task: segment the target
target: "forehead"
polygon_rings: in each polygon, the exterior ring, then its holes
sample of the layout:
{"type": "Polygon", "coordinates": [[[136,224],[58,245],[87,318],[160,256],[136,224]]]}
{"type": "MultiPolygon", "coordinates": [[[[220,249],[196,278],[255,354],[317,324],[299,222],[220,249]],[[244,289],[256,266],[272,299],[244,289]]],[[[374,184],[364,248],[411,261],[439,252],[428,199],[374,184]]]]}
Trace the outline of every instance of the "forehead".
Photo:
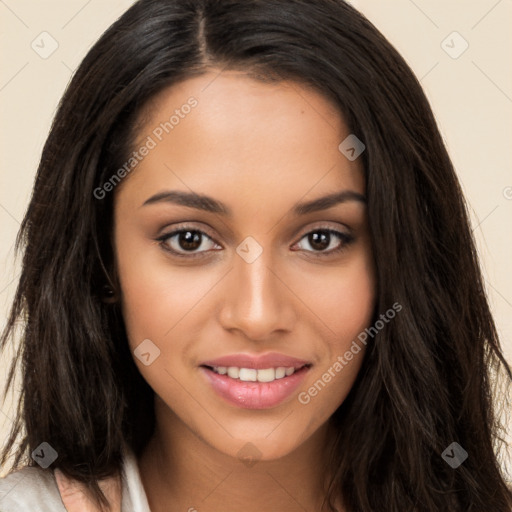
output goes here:
{"type": "Polygon", "coordinates": [[[255,196],[269,205],[279,199],[282,203],[288,197],[295,202],[307,194],[312,196],[347,188],[364,193],[364,175],[360,159],[349,161],[339,149],[339,145],[350,133],[338,109],[320,93],[295,82],[266,83],[255,80],[240,72],[212,71],[179,83],[163,91],[155,97],[144,113],[137,136],[136,148],[151,140],[152,148],[129,177],[127,188],[139,197],[152,195],[163,189],[181,189],[225,198],[227,203],[244,201],[255,196]]]}

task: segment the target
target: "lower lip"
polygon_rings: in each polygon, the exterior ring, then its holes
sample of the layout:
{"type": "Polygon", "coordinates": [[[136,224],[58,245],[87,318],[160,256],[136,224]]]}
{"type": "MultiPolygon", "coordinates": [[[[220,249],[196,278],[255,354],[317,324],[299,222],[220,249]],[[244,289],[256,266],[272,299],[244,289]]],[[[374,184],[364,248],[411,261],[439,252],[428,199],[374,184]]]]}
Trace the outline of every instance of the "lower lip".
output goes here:
{"type": "Polygon", "coordinates": [[[308,367],[304,367],[289,376],[266,383],[254,382],[247,382],[231,378],[225,375],[220,375],[209,369],[204,367],[199,367],[202,371],[215,391],[222,397],[230,403],[238,407],[249,409],[266,409],[274,407],[280,404],[293,394],[304,378],[309,369],[308,367]]]}

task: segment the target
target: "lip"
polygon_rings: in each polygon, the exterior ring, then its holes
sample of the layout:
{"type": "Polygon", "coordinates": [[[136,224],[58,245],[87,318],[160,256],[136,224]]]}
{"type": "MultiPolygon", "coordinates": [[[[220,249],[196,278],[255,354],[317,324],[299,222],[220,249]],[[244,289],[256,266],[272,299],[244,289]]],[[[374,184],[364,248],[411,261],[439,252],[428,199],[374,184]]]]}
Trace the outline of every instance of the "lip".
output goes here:
{"type": "Polygon", "coordinates": [[[304,360],[274,352],[259,355],[243,354],[233,354],[224,356],[211,360],[202,362],[200,366],[208,366],[212,367],[217,366],[232,366],[241,368],[258,369],[263,369],[281,367],[289,367],[300,368],[306,365],[311,365],[310,361],[304,360]]]}
{"type": "Polygon", "coordinates": [[[203,367],[199,368],[215,392],[231,404],[244,409],[268,409],[279,405],[291,396],[304,379],[310,368],[305,366],[290,376],[275,380],[272,382],[246,382],[231,378],[226,375],[219,375],[209,368],[203,367]]]}
{"type": "Polygon", "coordinates": [[[278,406],[291,396],[304,380],[311,366],[310,362],[281,354],[275,353],[269,353],[264,355],[254,356],[247,354],[234,354],[203,362],[199,368],[208,383],[218,395],[232,405],[246,409],[268,409],[278,406]],[[217,374],[210,368],[215,366],[235,366],[241,368],[262,369],[280,367],[293,367],[297,370],[291,375],[269,382],[248,382],[230,378],[226,375],[217,374]]]}

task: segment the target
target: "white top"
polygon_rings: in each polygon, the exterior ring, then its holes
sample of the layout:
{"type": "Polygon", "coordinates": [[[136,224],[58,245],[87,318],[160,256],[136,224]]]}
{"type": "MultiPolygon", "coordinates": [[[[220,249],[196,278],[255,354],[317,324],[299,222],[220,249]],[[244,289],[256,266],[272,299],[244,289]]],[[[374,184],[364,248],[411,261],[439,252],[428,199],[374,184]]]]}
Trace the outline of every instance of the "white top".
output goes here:
{"type": "MultiPolygon", "coordinates": [[[[0,512],[67,512],[61,499],[53,471],[49,469],[44,470],[38,467],[31,467],[27,466],[0,479],[0,512]]],[[[132,451],[128,449],[123,455],[122,478],[122,512],[151,512],[142,483],[136,459],[132,451]]]]}

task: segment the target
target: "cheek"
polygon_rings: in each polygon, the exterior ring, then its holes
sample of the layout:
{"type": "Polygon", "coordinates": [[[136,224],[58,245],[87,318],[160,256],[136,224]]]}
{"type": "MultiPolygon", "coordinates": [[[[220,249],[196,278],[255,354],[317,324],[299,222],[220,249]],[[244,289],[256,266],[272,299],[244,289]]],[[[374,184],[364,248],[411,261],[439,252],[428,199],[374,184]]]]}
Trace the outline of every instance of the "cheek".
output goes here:
{"type": "Polygon", "coordinates": [[[358,338],[370,324],[373,316],[375,303],[375,287],[374,270],[368,252],[363,257],[354,260],[347,268],[339,269],[332,273],[329,280],[314,280],[309,282],[311,303],[315,305],[314,312],[319,320],[319,328],[325,335],[318,342],[322,344],[317,348],[322,354],[321,361],[317,364],[297,397],[302,415],[309,418],[311,428],[322,423],[328,419],[345,399],[353,385],[361,366],[367,345],[358,338]],[[323,284],[322,290],[318,288],[318,284],[323,284]]]}
{"type": "Polygon", "coordinates": [[[372,318],[375,302],[375,279],[370,250],[363,247],[347,265],[334,268],[330,268],[323,272],[304,274],[299,283],[301,296],[306,297],[308,305],[318,320],[325,337],[323,341],[328,341],[327,345],[331,354],[338,353],[351,343],[352,339],[367,327],[372,318]]]}
{"type": "Polygon", "coordinates": [[[123,293],[123,316],[131,344],[136,343],[139,338],[151,338],[164,341],[171,334],[178,322],[190,312],[194,304],[200,300],[205,294],[203,290],[205,283],[191,278],[177,272],[169,273],[160,273],[154,265],[151,270],[146,269],[139,272],[125,272],[121,282],[123,293]]]}
{"type": "Polygon", "coordinates": [[[342,347],[345,341],[359,331],[365,328],[372,315],[374,300],[374,292],[373,281],[366,272],[353,272],[346,276],[340,276],[337,283],[335,278],[329,281],[329,286],[325,288],[323,293],[319,293],[313,298],[313,303],[318,305],[315,310],[328,327],[334,339],[332,345],[342,347]]]}
{"type": "Polygon", "coordinates": [[[122,296],[122,309],[131,349],[147,338],[157,340],[159,345],[172,336],[172,331],[179,327],[178,323],[189,321],[187,315],[193,314],[194,305],[201,301],[215,283],[212,272],[207,269],[200,270],[177,265],[171,265],[164,252],[156,244],[141,237],[130,236],[129,229],[123,225],[116,231],[116,245],[117,249],[116,260],[122,296]]]}
{"type": "Polygon", "coordinates": [[[201,272],[191,272],[184,267],[176,267],[172,269],[164,254],[158,254],[157,247],[148,248],[147,241],[143,244],[128,237],[123,238],[120,229],[117,259],[118,272],[122,295],[122,312],[129,344],[135,363],[143,377],[158,395],[162,396],[178,410],[186,410],[190,400],[179,384],[188,381],[183,362],[187,357],[187,340],[197,338],[193,330],[198,330],[196,306],[214,284],[211,275],[207,276],[201,272]],[[138,356],[145,353],[150,353],[148,360],[138,356]]]}

